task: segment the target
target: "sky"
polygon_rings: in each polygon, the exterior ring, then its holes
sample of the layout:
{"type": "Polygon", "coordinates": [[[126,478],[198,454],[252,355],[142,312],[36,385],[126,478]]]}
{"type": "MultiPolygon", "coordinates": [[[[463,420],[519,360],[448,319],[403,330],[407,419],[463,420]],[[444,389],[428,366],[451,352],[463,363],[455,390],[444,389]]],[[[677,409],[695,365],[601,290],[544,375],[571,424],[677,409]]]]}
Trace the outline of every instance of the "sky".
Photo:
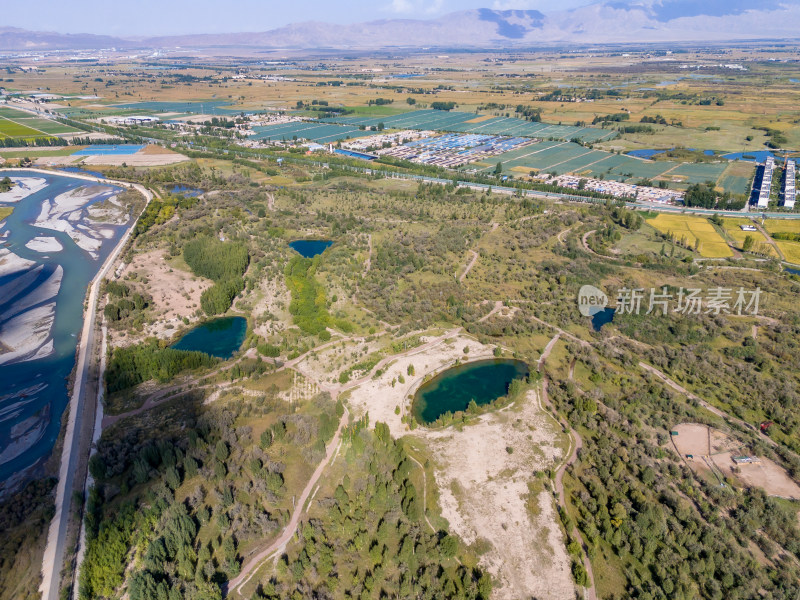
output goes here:
{"type": "Polygon", "coordinates": [[[312,1],[256,0],[144,0],[123,3],[116,0],[37,0],[34,11],[26,2],[9,2],[3,9],[0,25],[38,31],[56,31],[62,33],[91,33],[118,36],[147,36],[194,33],[220,33],[250,31],[264,31],[292,23],[313,20],[336,23],[348,23],[390,18],[434,18],[453,11],[480,8],[511,9],[534,9],[546,12],[589,4],[589,0],[319,0],[312,1]]]}

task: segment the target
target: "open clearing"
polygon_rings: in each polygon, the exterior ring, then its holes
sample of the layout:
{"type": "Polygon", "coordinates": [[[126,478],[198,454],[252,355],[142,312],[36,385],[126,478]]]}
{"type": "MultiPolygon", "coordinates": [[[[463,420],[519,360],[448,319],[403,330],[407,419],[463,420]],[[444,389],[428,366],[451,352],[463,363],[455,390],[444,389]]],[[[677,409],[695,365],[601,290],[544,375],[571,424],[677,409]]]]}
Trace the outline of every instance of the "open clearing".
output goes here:
{"type": "Polygon", "coordinates": [[[736,456],[752,456],[748,448],[737,440],[720,431],[702,424],[684,423],[673,428],[679,435],[671,437],[674,447],[694,471],[719,473],[723,477],[735,479],[745,486],[762,488],[768,495],[794,499],[800,499],[800,486],[792,480],[783,468],[768,458],[759,457],[753,463],[736,464],[732,458],[736,456]]]}
{"type": "Polygon", "coordinates": [[[120,279],[143,293],[151,296],[153,300],[153,307],[160,315],[157,327],[146,333],[162,337],[170,337],[177,328],[183,325],[182,318],[191,316],[200,304],[200,294],[211,285],[211,283],[175,266],[175,261],[167,262],[163,249],[136,255],[131,263],[125,266],[120,279]]]}
{"type": "Polygon", "coordinates": [[[646,222],[663,233],[671,233],[677,241],[684,237],[689,245],[693,246],[699,241],[699,252],[703,257],[712,258],[732,257],[733,253],[728,245],[717,232],[708,220],[702,217],[691,215],[661,214],[646,222]]]}

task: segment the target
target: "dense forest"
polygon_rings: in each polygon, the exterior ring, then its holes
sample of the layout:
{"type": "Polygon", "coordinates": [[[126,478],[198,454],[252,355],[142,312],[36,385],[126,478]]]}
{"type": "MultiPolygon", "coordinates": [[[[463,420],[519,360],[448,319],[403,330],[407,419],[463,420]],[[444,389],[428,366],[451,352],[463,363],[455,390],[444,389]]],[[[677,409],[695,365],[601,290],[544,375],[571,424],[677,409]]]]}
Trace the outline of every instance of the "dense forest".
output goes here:
{"type": "Polygon", "coordinates": [[[285,267],[285,273],[287,285],[292,295],[291,303],[289,309],[295,324],[303,331],[314,335],[318,335],[325,331],[330,323],[330,316],[326,307],[326,300],[324,288],[316,281],[315,274],[320,262],[320,257],[310,258],[294,256],[285,267]]]}
{"type": "Polygon", "coordinates": [[[208,237],[201,237],[188,241],[183,247],[183,258],[196,275],[208,278],[216,283],[201,294],[201,306],[208,316],[225,313],[230,307],[234,299],[245,287],[243,276],[249,264],[249,255],[246,246],[239,242],[224,242],[208,237]]]}
{"type": "Polygon", "coordinates": [[[202,352],[178,350],[164,347],[156,339],[152,339],[137,345],[117,348],[113,350],[106,372],[106,382],[109,393],[120,391],[137,385],[142,382],[154,379],[163,382],[167,382],[180,372],[184,370],[210,366],[219,360],[202,352]]]}

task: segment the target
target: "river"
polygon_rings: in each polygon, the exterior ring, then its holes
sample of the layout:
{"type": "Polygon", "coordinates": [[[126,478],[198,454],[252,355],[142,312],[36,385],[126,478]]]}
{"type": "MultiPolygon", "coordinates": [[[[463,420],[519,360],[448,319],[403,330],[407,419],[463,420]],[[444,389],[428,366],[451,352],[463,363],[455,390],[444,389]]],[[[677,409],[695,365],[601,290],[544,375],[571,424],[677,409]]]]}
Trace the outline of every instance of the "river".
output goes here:
{"type": "Polygon", "coordinates": [[[0,393],[0,490],[11,476],[48,457],[59,434],[62,415],[68,402],[68,379],[75,363],[75,354],[83,319],[83,304],[88,286],[124,232],[125,211],[108,202],[103,203],[119,218],[104,222],[90,219],[89,206],[99,218],[97,203],[112,199],[122,188],[106,184],[98,184],[63,175],[2,170],[0,176],[22,177],[34,192],[15,202],[2,202],[9,196],[0,194],[0,206],[13,206],[13,214],[0,223],[0,344],[0,379],[3,383],[0,393]],[[39,186],[29,185],[39,179],[39,186]]]}

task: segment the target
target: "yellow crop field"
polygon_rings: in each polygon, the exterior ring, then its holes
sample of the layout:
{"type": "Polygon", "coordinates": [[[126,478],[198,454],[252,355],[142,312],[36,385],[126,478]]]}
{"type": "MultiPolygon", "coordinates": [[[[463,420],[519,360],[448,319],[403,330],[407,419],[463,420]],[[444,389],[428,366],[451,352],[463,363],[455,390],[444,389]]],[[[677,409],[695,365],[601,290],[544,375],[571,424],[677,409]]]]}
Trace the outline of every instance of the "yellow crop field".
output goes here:
{"type": "Polygon", "coordinates": [[[789,262],[800,265],[800,243],[787,241],[780,241],[776,240],[776,242],[781,251],[784,255],[785,259],[789,262]]]}
{"type": "Polygon", "coordinates": [[[800,219],[768,219],[764,221],[764,228],[771,234],[781,232],[800,233],[800,219]]]}
{"type": "Polygon", "coordinates": [[[727,234],[737,242],[740,248],[743,244],[745,239],[748,235],[754,239],[755,243],[753,250],[754,252],[772,257],[777,258],[777,253],[768,240],[760,231],[743,231],[740,226],[753,224],[751,220],[747,218],[723,218],[723,226],[727,234]]]}
{"type": "Polygon", "coordinates": [[[732,256],[733,252],[709,221],[702,217],[692,215],[662,214],[646,222],[663,233],[672,233],[678,241],[685,236],[687,243],[693,246],[697,240],[699,244],[699,254],[704,257],[711,258],[722,258],[732,256]]]}

